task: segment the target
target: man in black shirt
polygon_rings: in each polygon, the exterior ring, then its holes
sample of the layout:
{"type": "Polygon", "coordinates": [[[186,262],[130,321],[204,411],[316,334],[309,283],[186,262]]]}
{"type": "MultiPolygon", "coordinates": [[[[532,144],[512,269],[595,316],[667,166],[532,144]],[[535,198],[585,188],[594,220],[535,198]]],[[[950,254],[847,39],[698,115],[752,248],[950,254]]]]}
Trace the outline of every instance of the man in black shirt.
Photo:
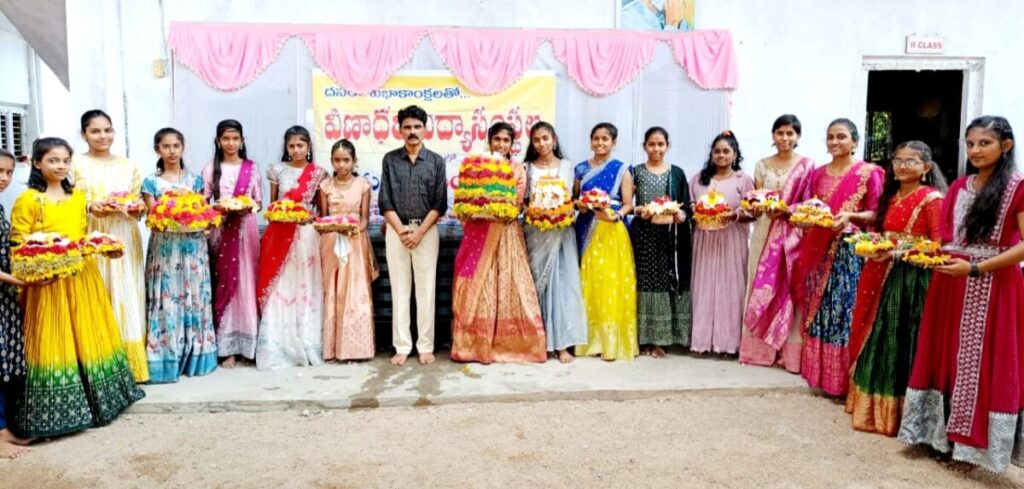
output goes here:
{"type": "Polygon", "coordinates": [[[422,137],[428,114],[415,104],[398,111],[398,120],[405,145],[384,155],[379,196],[379,208],[387,223],[385,234],[386,256],[392,294],[393,316],[393,344],[397,352],[390,361],[394,365],[404,365],[412,351],[410,305],[410,297],[414,283],[417,308],[417,351],[421,365],[434,362],[435,277],[439,246],[439,237],[435,222],[447,211],[447,180],[444,158],[422,146],[422,137]]]}

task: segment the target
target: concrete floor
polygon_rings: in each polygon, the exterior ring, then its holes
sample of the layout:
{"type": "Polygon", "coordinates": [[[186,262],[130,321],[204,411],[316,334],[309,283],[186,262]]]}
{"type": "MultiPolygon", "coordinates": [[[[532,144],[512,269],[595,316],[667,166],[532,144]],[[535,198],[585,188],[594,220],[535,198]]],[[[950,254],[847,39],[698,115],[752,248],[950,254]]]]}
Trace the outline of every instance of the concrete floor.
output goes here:
{"type": "Polygon", "coordinates": [[[803,392],[806,386],[800,377],[778,369],[740,365],[734,358],[674,354],[662,359],[639,357],[634,362],[607,362],[594,358],[581,358],[566,366],[552,359],[543,364],[456,364],[443,353],[434,365],[420,366],[414,357],[403,367],[392,367],[384,354],[368,362],[292,368],[266,372],[240,365],[233,369],[219,369],[204,377],[186,378],[175,384],[144,386],[147,397],[129,409],[135,413],[245,411],[269,411],[287,409],[338,409],[392,406],[419,406],[468,402],[496,402],[553,400],[630,399],[697,390],[739,391],[752,394],[766,390],[803,392]]]}

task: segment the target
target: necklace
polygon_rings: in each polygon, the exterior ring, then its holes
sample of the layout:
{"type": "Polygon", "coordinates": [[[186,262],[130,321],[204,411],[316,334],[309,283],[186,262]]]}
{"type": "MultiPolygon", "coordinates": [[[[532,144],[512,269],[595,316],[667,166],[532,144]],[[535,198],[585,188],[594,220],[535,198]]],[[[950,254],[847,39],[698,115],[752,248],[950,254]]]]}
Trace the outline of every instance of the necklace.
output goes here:
{"type": "Polygon", "coordinates": [[[918,185],[909,191],[905,193],[902,192],[902,190],[897,191],[897,200],[901,200],[915,193],[922,186],[918,185]]]}

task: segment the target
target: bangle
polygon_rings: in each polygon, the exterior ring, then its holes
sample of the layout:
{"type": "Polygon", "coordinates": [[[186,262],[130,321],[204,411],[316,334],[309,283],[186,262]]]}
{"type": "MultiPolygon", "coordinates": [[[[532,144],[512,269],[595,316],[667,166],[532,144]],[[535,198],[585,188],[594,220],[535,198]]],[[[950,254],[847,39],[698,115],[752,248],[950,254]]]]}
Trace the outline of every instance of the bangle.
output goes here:
{"type": "Polygon", "coordinates": [[[974,277],[979,277],[981,274],[978,263],[974,262],[971,262],[969,276],[974,277]]]}

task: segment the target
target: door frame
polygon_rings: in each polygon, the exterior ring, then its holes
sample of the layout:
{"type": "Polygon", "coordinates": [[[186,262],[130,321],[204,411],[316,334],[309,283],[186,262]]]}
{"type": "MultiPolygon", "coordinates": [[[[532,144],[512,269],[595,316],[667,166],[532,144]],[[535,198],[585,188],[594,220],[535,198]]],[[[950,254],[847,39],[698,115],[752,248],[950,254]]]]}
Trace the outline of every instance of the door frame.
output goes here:
{"type": "MultiPolygon", "coordinates": [[[[980,57],[920,56],[863,56],[862,63],[864,75],[853,91],[864,102],[859,106],[862,112],[857,120],[866,120],[867,115],[868,75],[870,71],[962,71],[964,76],[961,97],[961,116],[959,134],[963,135],[970,120],[982,115],[983,92],[985,59],[980,57]]],[[[958,175],[963,176],[966,172],[965,141],[958,137],[958,154],[957,169],[958,175]]]]}

